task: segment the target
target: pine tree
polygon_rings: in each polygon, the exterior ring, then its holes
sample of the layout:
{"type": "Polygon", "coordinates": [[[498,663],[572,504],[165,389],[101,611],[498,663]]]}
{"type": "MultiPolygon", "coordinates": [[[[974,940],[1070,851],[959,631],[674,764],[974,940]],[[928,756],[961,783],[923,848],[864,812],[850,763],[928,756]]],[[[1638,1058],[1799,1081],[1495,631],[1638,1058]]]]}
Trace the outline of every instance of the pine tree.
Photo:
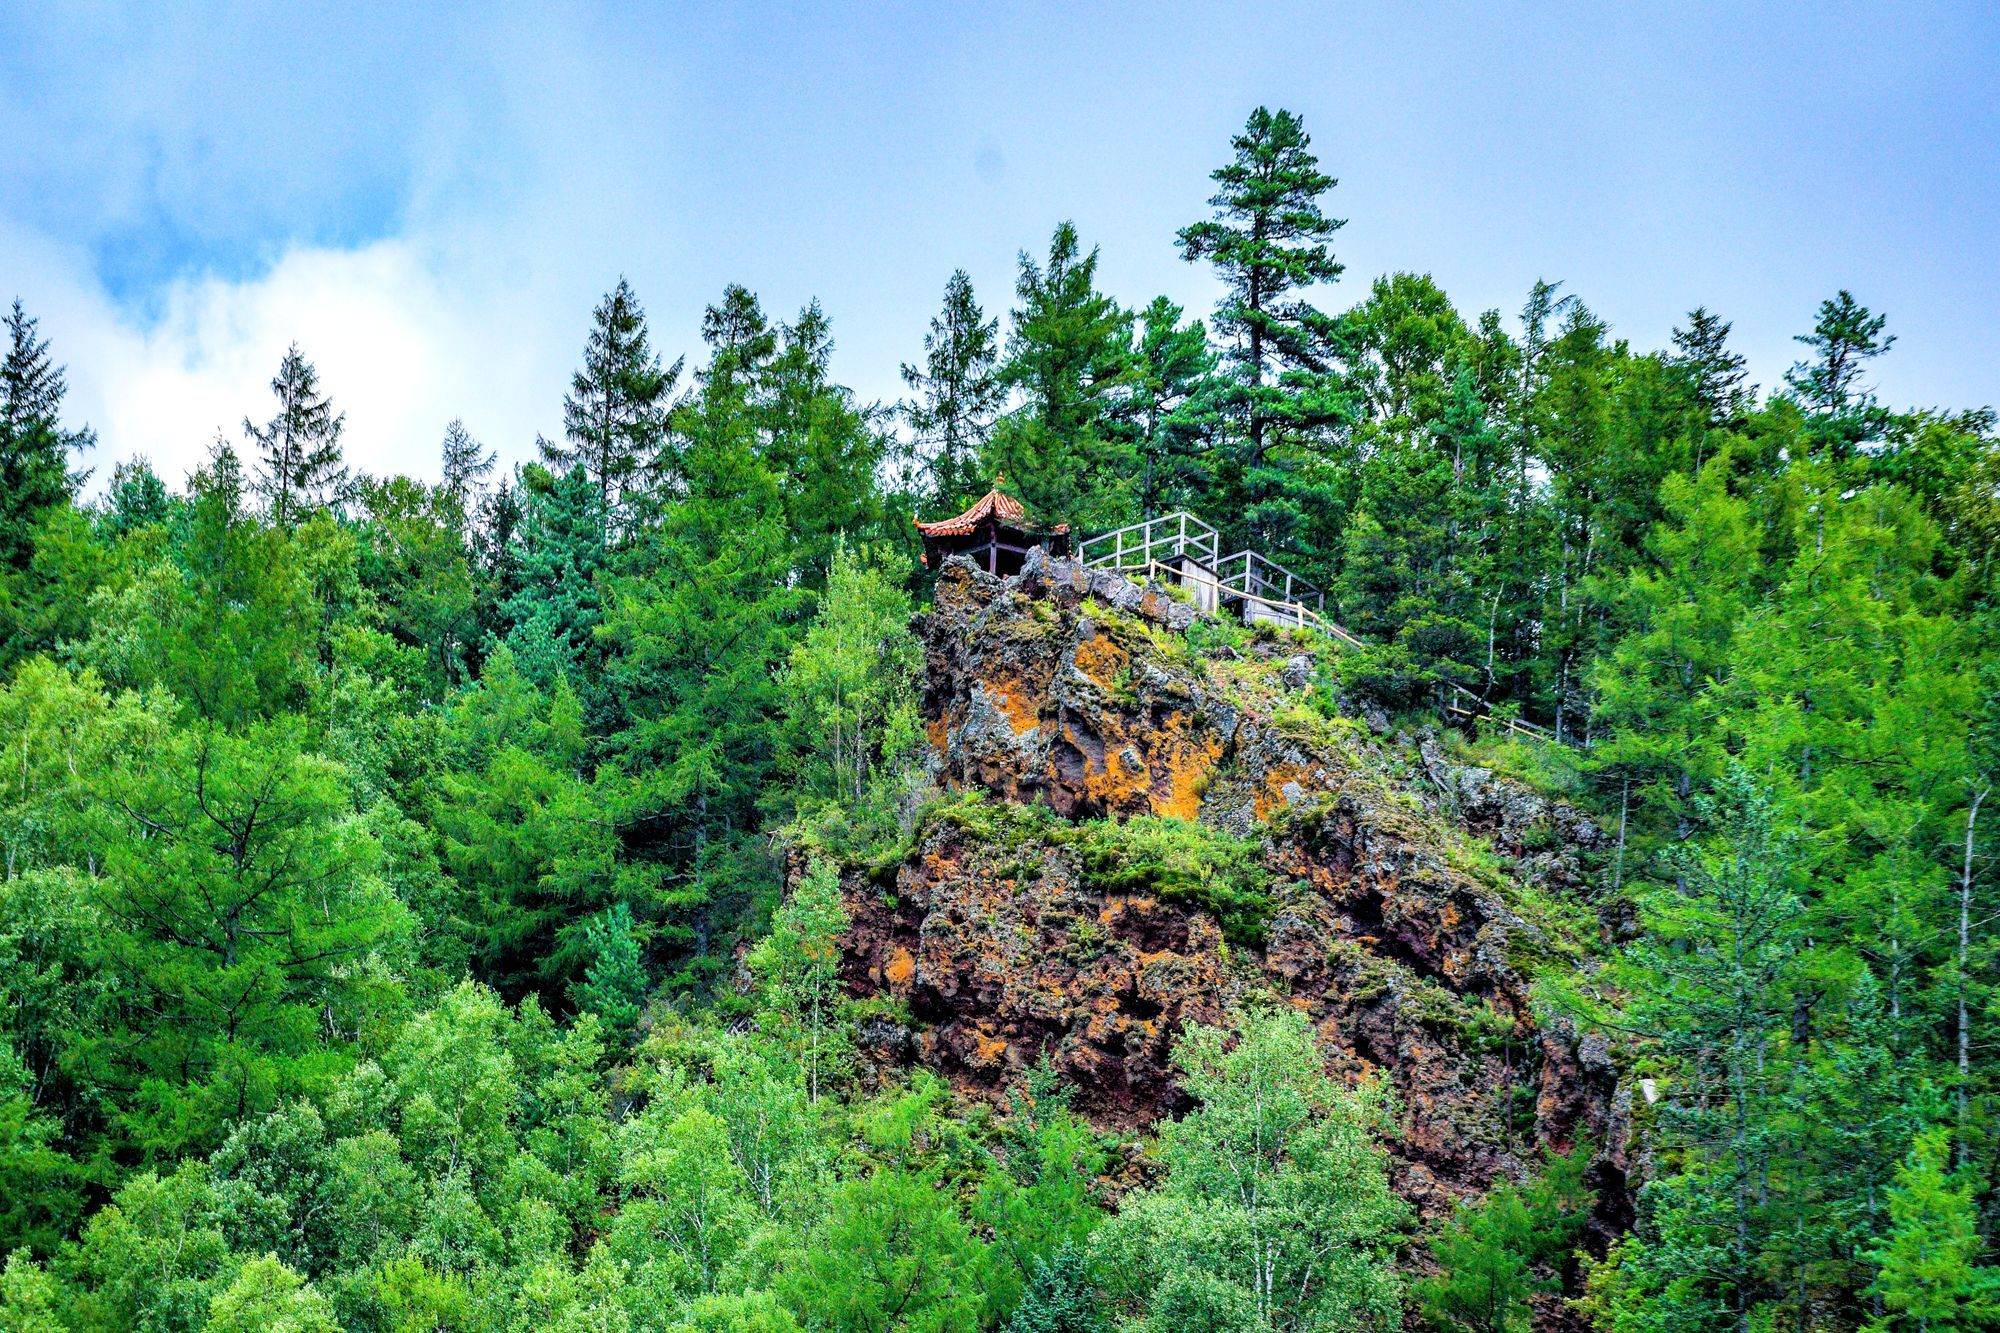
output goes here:
{"type": "Polygon", "coordinates": [[[1037,1260],[1029,1283],[1006,1328],[1008,1333],[1100,1333],[1107,1325],[1101,1310],[1101,1299],[1091,1278],[1086,1254],[1080,1247],[1067,1243],[1046,1259],[1037,1260]]]}
{"type": "Polygon", "coordinates": [[[455,503],[461,516],[468,520],[476,510],[479,493],[485,480],[494,471],[496,455],[471,436],[460,419],[454,418],[447,426],[441,449],[442,486],[455,503]]]}
{"type": "Polygon", "coordinates": [[[1201,320],[1183,321],[1183,308],[1160,295],[1138,314],[1139,335],[1135,343],[1136,375],[1128,412],[1137,435],[1142,468],[1136,496],[1138,515],[1147,518],[1185,508],[1206,513],[1214,481],[1213,448],[1221,432],[1223,384],[1216,374],[1217,362],[1201,320]]]}
{"type": "Polygon", "coordinates": [[[667,403],[683,366],[680,360],[663,370],[658,356],[650,349],[644,312],[624,277],[596,306],[582,366],[574,375],[564,402],[565,442],[538,441],[542,458],[559,472],[581,466],[597,489],[599,514],[608,538],[624,518],[635,490],[650,481],[665,464],[663,457],[667,403]]]}
{"type": "Polygon", "coordinates": [[[123,535],[144,527],[164,523],[169,516],[173,502],[164,483],[143,456],[115,464],[107,496],[106,525],[114,535],[123,535]]]}
{"type": "Polygon", "coordinates": [[[579,1008],[599,1015],[613,1032],[627,1032],[637,1021],[650,984],[638,930],[628,905],[620,901],[590,920],[586,927],[584,946],[591,958],[582,982],[571,986],[572,997],[579,1008]]]}
{"type": "Polygon", "coordinates": [[[794,322],[779,326],[780,345],[764,377],[760,456],[777,481],[784,500],[796,582],[813,589],[823,584],[836,546],[844,539],[866,539],[877,526],[882,512],[875,474],[884,453],[884,439],[876,427],[877,409],[857,405],[850,390],[831,381],[830,362],[833,346],[830,323],[816,300],[808,303],[794,322]]]}
{"type": "Polygon", "coordinates": [[[69,471],[68,456],[89,449],[96,439],[89,430],[70,432],[61,426],[60,411],[67,389],[65,369],[51,361],[48,340],[38,337],[39,320],[28,316],[17,297],[5,319],[8,344],[4,360],[0,360],[0,566],[24,567],[31,549],[33,524],[39,512],[70,497],[83,479],[69,471]]]}
{"type": "Polygon", "coordinates": [[[563,676],[579,687],[594,676],[601,654],[594,635],[602,617],[603,599],[598,580],[610,564],[598,489],[591,474],[581,465],[558,477],[535,465],[524,470],[522,510],[517,549],[519,584],[500,610],[507,627],[505,638],[528,678],[544,688],[563,676]]]}
{"type": "Polygon", "coordinates": [[[1136,452],[1125,416],[1138,371],[1132,353],[1131,314],[1095,287],[1098,251],[1083,252],[1074,226],[1066,221],[1056,228],[1045,265],[1023,252],[1002,383],[1019,392],[1022,402],[996,427],[986,455],[986,471],[1011,478],[1030,510],[1045,518],[1088,527],[1120,523],[1131,514],[1136,452]]]}
{"type": "Polygon", "coordinates": [[[777,350],[777,333],[769,326],[756,296],[738,283],[726,286],[721,302],[705,308],[702,323],[702,339],[713,351],[713,362],[709,374],[723,367],[753,387],[777,350]]]}
{"type": "Polygon", "coordinates": [[[1886,1309],[1885,1316],[1870,1324],[1871,1331],[1910,1330],[1925,1333],[1967,1333],[2000,1325],[2000,1269],[1982,1261],[1984,1250],[1971,1181],[1953,1181],[1947,1173],[1947,1146],[1944,1131],[1935,1129],[1918,1135],[1889,1192],[1890,1229],[1869,1256],[1881,1267],[1870,1289],[1886,1309]]]}
{"type": "Polygon", "coordinates": [[[1797,363],[1785,374],[1786,384],[1813,414],[1815,451],[1837,462],[1846,459],[1870,441],[1879,438],[1888,418],[1864,380],[1868,362],[1888,352],[1896,340],[1893,335],[1885,336],[1886,316],[1875,315],[1844,289],[1820,304],[1814,331],[1794,338],[1814,351],[1814,358],[1797,363]]]}
{"type": "Polygon", "coordinates": [[[900,373],[915,397],[901,408],[913,433],[923,478],[922,499],[945,509],[963,502],[983,488],[978,464],[994,419],[1005,399],[1005,387],[997,377],[998,320],[987,320],[975,298],[968,274],[958,269],[946,284],[941,313],[934,317],[924,338],[925,364],[921,367],[904,362],[900,373]]]}
{"type": "Polygon", "coordinates": [[[1298,293],[1314,284],[1335,281],[1343,271],[1327,244],[1343,222],[1326,216],[1319,201],[1337,182],[1321,170],[1299,117],[1259,106],[1233,141],[1234,159],[1210,174],[1220,188],[1211,200],[1216,217],[1185,227],[1177,234],[1184,260],[1211,261],[1228,292],[1216,311],[1215,332],[1233,343],[1227,355],[1235,373],[1230,405],[1242,426],[1241,453],[1232,462],[1234,497],[1258,546],[1276,550],[1302,526],[1315,501],[1298,490],[1298,461],[1277,457],[1273,449],[1339,419],[1346,409],[1334,365],[1334,322],[1298,293]]]}
{"type": "Polygon", "coordinates": [[[1706,428],[1731,428],[1741,423],[1754,398],[1754,389],[1745,385],[1745,358],[1726,344],[1733,325],[1700,306],[1689,313],[1687,328],[1674,327],[1671,335],[1676,351],[1668,360],[1685,378],[1706,428]]]}
{"type": "Polygon", "coordinates": [[[344,413],[335,413],[330,398],[320,393],[317,372],[295,343],[289,347],[270,386],[279,403],[274,416],[261,428],[246,417],[243,426],[248,442],[259,452],[253,489],[262,496],[274,525],[287,530],[316,510],[344,500],[349,475],[339,445],[345,422],[344,413]]]}
{"type": "Polygon", "coordinates": [[[732,352],[719,348],[694,402],[683,412],[685,492],[627,554],[612,580],[598,641],[608,653],[604,675],[611,708],[621,723],[607,744],[618,772],[616,799],[628,843],[658,884],[660,942],[689,952],[692,965],[711,969],[721,964],[709,946],[717,928],[732,928],[766,862],[747,837],[754,826],[758,799],[777,762],[781,737],[774,672],[786,652],[803,592],[789,583],[790,557],[782,495],[755,450],[756,424],[732,352]]]}

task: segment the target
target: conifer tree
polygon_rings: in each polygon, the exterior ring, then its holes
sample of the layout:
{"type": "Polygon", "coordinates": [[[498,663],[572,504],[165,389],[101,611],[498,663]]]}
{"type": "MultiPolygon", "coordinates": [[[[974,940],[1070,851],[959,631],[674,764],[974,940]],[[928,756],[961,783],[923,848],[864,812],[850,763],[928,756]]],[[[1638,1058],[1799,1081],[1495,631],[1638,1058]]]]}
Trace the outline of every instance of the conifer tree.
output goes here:
{"type": "Polygon", "coordinates": [[[644,485],[663,464],[666,406],[683,364],[679,361],[664,369],[649,344],[644,312],[624,277],[596,306],[582,366],[574,375],[564,403],[565,441],[539,440],[541,456],[558,472],[581,466],[597,489],[598,511],[608,536],[623,517],[635,489],[644,485]]]}
{"type": "Polygon", "coordinates": [[[1741,422],[1754,396],[1752,388],[1746,387],[1745,358],[1727,345],[1732,325],[1701,306],[1688,314],[1688,326],[1673,328],[1672,335],[1675,351],[1668,361],[1685,377],[1705,428],[1728,428],[1741,422]]]}
{"type": "Polygon", "coordinates": [[[441,449],[442,486],[455,503],[461,516],[469,520],[475,510],[479,493],[486,478],[494,471],[496,455],[471,436],[460,419],[454,418],[447,426],[441,449]]]}
{"type": "Polygon", "coordinates": [[[107,525],[114,533],[122,535],[146,526],[166,522],[174,503],[161,479],[142,455],[115,465],[106,498],[108,502],[107,525]]]}
{"type": "Polygon", "coordinates": [[[1254,535],[1266,549],[1280,545],[1303,522],[1314,501],[1298,493],[1298,460],[1273,456],[1274,446],[1299,444],[1301,436],[1338,419],[1345,409],[1334,362],[1334,322],[1301,295],[1314,284],[1336,281],[1343,270],[1327,244],[1344,221],[1326,216],[1320,200],[1337,182],[1322,171],[1300,119],[1289,111],[1258,107],[1232,142],[1233,160],[1210,174],[1219,188],[1210,201],[1216,216],[1181,229],[1178,238],[1184,260],[1211,262],[1228,290],[1216,313],[1215,331],[1232,344],[1226,354],[1235,373],[1230,405],[1241,424],[1241,452],[1232,462],[1232,485],[1254,535]]]}
{"type": "Polygon", "coordinates": [[[830,323],[816,300],[809,302],[794,322],[779,326],[780,343],[764,377],[760,455],[778,483],[785,504],[795,577],[806,588],[823,585],[836,547],[845,538],[866,539],[882,515],[876,473],[884,452],[884,439],[876,427],[877,409],[856,405],[851,391],[830,379],[830,360],[833,348],[830,323]]]}
{"type": "Polygon", "coordinates": [[[1185,507],[1206,513],[1214,481],[1213,449],[1221,433],[1223,384],[1216,374],[1217,360],[1201,320],[1183,321],[1183,308],[1160,295],[1138,314],[1139,333],[1134,348],[1137,371],[1128,410],[1143,466],[1135,497],[1138,515],[1149,518],[1185,507]]]}
{"type": "Polygon", "coordinates": [[[1885,335],[1886,316],[1874,314],[1844,289],[1821,303],[1813,331],[1794,339],[1812,349],[1814,356],[1793,366],[1785,375],[1786,384],[1813,415],[1815,451],[1837,462],[1846,459],[1867,442],[1879,438],[1888,417],[1864,379],[1868,362],[1888,352],[1895,342],[1895,335],[1885,335]]]}
{"type": "Polygon", "coordinates": [[[349,476],[339,444],[345,423],[344,413],[335,413],[330,397],[320,393],[317,371],[294,342],[288,349],[270,386],[278,404],[275,414],[261,427],[246,417],[243,426],[248,441],[258,454],[253,489],[262,497],[274,525],[287,530],[316,510],[342,501],[349,476]]]}
{"type": "Polygon", "coordinates": [[[1131,513],[1135,449],[1125,417],[1138,372],[1132,353],[1131,315],[1095,286],[1098,251],[1083,252],[1074,225],[1064,221],[1054,231],[1045,265],[1022,253],[1012,328],[1000,380],[1020,395],[1020,404],[998,424],[987,452],[986,471],[1011,478],[1030,509],[1043,517],[1089,527],[1121,522],[1131,513]]]}
{"type": "Polygon", "coordinates": [[[1886,1312],[1869,1326],[1872,1331],[1920,1330],[1924,1333],[1967,1333],[2000,1325],[2000,1269],[1982,1261],[1984,1250],[1970,1181],[1953,1181],[1947,1172],[1947,1147],[1944,1131],[1934,1129],[1918,1135],[1889,1192],[1890,1229],[1869,1256],[1879,1265],[1879,1274],[1870,1289],[1886,1312]]]}
{"type": "Polygon", "coordinates": [[[954,272],[946,285],[941,312],[933,318],[924,340],[924,365],[902,364],[901,375],[914,396],[901,409],[913,433],[923,477],[921,496],[944,509],[968,499],[984,487],[978,464],[994,419],[1006,396],[997,374],[999,321],[986,319],[975,298],[969,276],[962,269],[954,272]]]}
{"type": "Polygon", "coordinates": [[[558,477],[535,465],[523,470],[523,503],[516,553],[520,581],[500,611],[508,627],[504,636],[529,679],[546,688],[560,675],[579,685],[593,674],[601,658],[594,635],[602,617],[603,597],[597,580],[610,564],[596,479],[581,465],[558,477]]]}
{"type": "Polygon", "coordinates": [[[749,385],[755,385],[777,348],[777,335],[766,320],[757,297],[741,285],[732,283],[726,287],[720,302],[705,308],[702,323],[702,339],[712,350],[714,360],[709,373],[725,366],[749,385]]]}
{"type": "Polygon", "coordinates": [[[682,414],[684,492],[611,580],[599,641],[607,652],[605,686],[619,724],[607,743],[619,775],[616,800],[628,844],[658,885],[660,943],[685,952],[694,966],[713,969],[719,962],[708,946],[716,931],[732,926],[765,864],[747,837],[754,824],[758,798],[777,761],[780,736],[774,671],[784,657],[802,593],[788,579],[790,562],[782,494],[756,452],[756,425],[733,352],[719,346],[696,398],[682,414]]]}
{"type": "Polygon", "coordinates": [[[95,442],[90,430],[66,431],[59,416],[67,390],[65,370],[50,359],[48,340],[38,337],[39,321],[27,315],[18,297],[5,318],[7,349],[0,363],[0,565],[24,566],[31,544],[31,530],[37,513],[69,497],[82,479],[69,471],[69,455],[89,449],[95,442]]]}

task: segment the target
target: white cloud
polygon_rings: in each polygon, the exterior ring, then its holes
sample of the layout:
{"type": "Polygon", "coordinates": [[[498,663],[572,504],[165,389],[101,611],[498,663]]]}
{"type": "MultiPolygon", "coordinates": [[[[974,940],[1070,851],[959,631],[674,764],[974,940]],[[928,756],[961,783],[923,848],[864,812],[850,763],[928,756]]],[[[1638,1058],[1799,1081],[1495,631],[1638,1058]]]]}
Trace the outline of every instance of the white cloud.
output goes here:
{"type": "Polygon", "coordinates": [[[70,419],[96,427],[102,446],[90,463],[106,476],[112,461],[142,454],[172,483],[201,461],[218,429],[235,440],[245,416],[261,419],[272,407],[268,384],[286,347],[296,340],[347,419],[344,445],[351,465],[375,472],[433,473],[443,426],[454,416],[511,457],[525,457],[533,432],[519,438],[523,422],[549,422],[559,408],[565,353],[524,317],[535,304],[504,279],[505,263],[406,238],[393,238],[353,249],[299,248],[286,252],[262,274],[240,281],[208,276],[175,281],[161,293],[151,316],[112,303],[76,257],[42,244],[26,299],[70,371],[70,419]]]}

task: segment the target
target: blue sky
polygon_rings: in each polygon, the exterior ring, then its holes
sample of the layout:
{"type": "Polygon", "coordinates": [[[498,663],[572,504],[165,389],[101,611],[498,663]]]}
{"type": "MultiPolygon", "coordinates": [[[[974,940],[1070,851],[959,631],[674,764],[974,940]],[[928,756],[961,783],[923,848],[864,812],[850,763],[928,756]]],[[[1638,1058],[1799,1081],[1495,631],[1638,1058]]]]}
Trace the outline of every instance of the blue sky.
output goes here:
{"type": "Polygon", "coordinates": [[[450,416],[515,459],[561,423],[560,398],[596,297],[624,272],[645,301],[662,352],[697,351],[699,310],[731,280],[753,287],[775,317],[818,295],[835,322],[837,371],[867,397],[893,397],[950,270],[965,266],[990,312],[1007,308],[1017,251],[1041,247],[1064,216],[1102,250],[1102,281],[1135,306],[1160,291],[1205,312],[1218,288],[1175,254],[1173,230],[1205,213],[1206,176],[1253,105],[1299,111],[1332,174],[1346,279],[1319,297],[1330,308],[1360,300],[1379,273],[1430,271],[1465,311],[1516,310],[1534,278],[1560,279],[1638,347],[1658,346],[1698,302],[1730,317],[1757,380],[1775,382],[1820,299],[1843,285],[1888,317],[1900,341],[1877,375],[1889,402],[1962,406],[2000,402],[2000,11],[1987,4],[1779,5],[576,5],[267,7],[158,4],[0,5],[0,283],[38,312],[72,374],[74,406],[103,436],[98,465],[140,451],[176,477],[216,434],[265,409],[265,385],[287,341],[298,339],[349,416],[348,452],[365,467],[427,471],[450,416]]]}

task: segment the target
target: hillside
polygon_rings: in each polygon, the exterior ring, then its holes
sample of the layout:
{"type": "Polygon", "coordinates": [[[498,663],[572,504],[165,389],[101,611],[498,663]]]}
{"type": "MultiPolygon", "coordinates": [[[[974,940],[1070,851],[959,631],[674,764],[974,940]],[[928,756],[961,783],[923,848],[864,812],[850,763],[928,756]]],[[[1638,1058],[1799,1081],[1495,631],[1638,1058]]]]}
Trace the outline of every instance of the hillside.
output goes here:
{"type": "Polygon", "coordinates": [[[1219,1023],[1232,1008],[1271,999],[1307,1013],[1343,1076],[1385,1075],[1397,1093],[1394,1185],[1428,1215],[1585,1138],[1600,1148],[1589,1169],[1607,1235],[1626,1220],[1626,1090],[1605,1042],[1535,1008],[1532,985],[1541,969],[1589,970],[1600,948],[1591,891],[1602,835],[1586,816],[1400,737],[1379,737],[1333,710],[1313,636],[1234,633],[1154,588],[1035,553],[1020,576],[999,580],[956,560],[941,573],[923,631],[926,653],[925,719],[940,774],[961,796],[929,814],[903,859],[848,871],[845,977],[855,995],[892,997],[907,1020],[875,1019],[863,1036],[876,1061],[924,1064],[974,1096],[997,1097],[1044,1059],[1076,1088],[1076,1105],[1098,1122],[1131,1131],[1186,1109],[1168,1054],[1186,1025],[1219,1023]]]}

